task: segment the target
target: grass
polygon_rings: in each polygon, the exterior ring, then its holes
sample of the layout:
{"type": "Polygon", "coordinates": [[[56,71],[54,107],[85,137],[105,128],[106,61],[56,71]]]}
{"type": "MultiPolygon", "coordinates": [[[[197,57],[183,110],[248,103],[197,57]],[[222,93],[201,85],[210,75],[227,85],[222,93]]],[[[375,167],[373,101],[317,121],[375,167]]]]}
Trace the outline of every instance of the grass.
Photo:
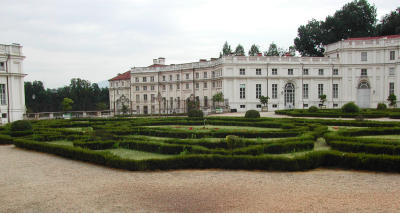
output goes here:
{"type": "Polygon", "coordinates": [[[371,136],[360,136],[357,138],[369,138],[376,139],[391,140],[400,140],[400,135],[375,135],[371,136]]]}
{"type": "Polygon", "coordinates": [[[234,130],[242,132],[249,131],[278,131],[282,129],[276,128],[266,128],[258,127],[238,126],[229,126],[209,125],[204,126],[202,125],[159,125],[157,126],[146,126],[149,127],[153,128],[174,129],[178,129],[195,130],[199,132],[221,131],[230,130],[234,130]]]}
{"type": "Polygon", "coordinates": [[[68,128],[66,128],[64,129],[80,132],[89,132],[93,131],[93,128],[91,127],[72,127],[68,128]]]}
{"type": "Polygon", "coordinates": [[[73,146],[73,142],[69,141],[59,140],[61,141],[56,141],[46,142],[46,143],[58,145],[69,146],[73,146]]]}
{"type": "Polygon", "coordinates": [[[328,130],[331,131],[335,131],[349,129],[354,129],[365,128],[369,128],[367,127],[362,127],[346,126],[328,126],[328,130]]]}
{"type": "MultiPolygon", "coordinates": [[[[118,148],[116,149],[110,149],[105,151],[107,151],[122,158],[124,158],[136,160],[155,159],[163,159],[175,156],[176,155],[169,155],[154,153],[140,151],[128,149],[118,148]]],[[[105,150],[100,150],[103,151],[105,150]]]]}

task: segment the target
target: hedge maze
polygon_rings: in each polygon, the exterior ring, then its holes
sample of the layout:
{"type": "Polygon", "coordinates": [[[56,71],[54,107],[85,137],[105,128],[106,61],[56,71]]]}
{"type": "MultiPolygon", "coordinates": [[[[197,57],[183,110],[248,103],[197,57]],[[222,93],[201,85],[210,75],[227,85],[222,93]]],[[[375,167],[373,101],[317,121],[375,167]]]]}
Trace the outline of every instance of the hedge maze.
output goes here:
{"type": "Polygon", "coordinates": [[[64,157],[121,169],[134,170],[204,169],[210,168],[231,169],[266,170],[297,171],[325,167],[395,172],[400,172],[400,122],[385,122],[346,120],[297,119],[247,118],[221,117],[193,118],[180,117],[158,118],[143,118],[84,119],[33,121],[29,124],[19,123],[16,128],[14,124],[0,127],[0,144],[14,144],[18,147],[49,153],[64,157]]]}

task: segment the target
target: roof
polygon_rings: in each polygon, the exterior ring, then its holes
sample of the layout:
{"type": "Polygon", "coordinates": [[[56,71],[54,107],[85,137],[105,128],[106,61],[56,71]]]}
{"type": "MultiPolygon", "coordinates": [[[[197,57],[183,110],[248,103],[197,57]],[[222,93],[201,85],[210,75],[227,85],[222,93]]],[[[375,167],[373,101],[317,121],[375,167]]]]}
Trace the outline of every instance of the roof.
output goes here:
{"type": "Polygon", "coordinates": [[[400,38],[400,35],[386,35],[386,36],[370,37],[365,37],[353,38],[349,38],[345,40],[372,40],[379,39],[388,38],[386,39],[400,38]]]}
{"type": "Polygon", "coordinates": [[[130,71],[128,71],[122,74],[120,74],[113,78],[108,81],[126,80],[129,80],[130,78],[130,71]]]}
{"type": "Polygon", "coordinates": [[[164,67],[168,65],[158,64],[154,64],[147,67],[164,67]]]}

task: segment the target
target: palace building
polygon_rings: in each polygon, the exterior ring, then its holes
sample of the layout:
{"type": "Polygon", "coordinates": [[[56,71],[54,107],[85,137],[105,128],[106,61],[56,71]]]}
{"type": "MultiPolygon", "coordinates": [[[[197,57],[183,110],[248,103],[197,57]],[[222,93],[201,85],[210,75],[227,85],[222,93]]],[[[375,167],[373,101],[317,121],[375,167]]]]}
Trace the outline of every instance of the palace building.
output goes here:
{"type": "Polygon", "coordinates": [[[23,71],[23,61],[25,57],[22,53],[22,47],[18,44],[14,44],[8,45],[0,44],[0,106],[1,124],[7,123],[22,119],[25,112],[24,78],[26,75],[23,71]]]}
{"type": "Polygon", "coordinates": [[[116,113],[121,113],[123,106],[132,112],[137,114],[182,113],[186,111],[186,105],[188,98],[199,100],[201,110],[208,112],[213,112],[217,106],[221,106],[227,111],[239,111],[243,112],[252,109],[261,110],[260,96],[269,96],[268,110],[299,108],[307,108],[311,106],[320,106],[320,95],[326,95],[325,108],[339,108],[346,103],[352,101],[363,108],[375,108],[380,101],[387,103],[387,99],[390,94],[400,95],[399,87],[400,83],[400,35],[375,37],[351,38],[326,45],[324,57],[266,56],[225,56],[190,63],[165,65],[165,58],[154,59],[152,65],[147,67],[136,67],[110,80],[110,109],[116,113]],[[224,97],[223,103],[214,103],[211,98],[221,91],[224,97]]]}

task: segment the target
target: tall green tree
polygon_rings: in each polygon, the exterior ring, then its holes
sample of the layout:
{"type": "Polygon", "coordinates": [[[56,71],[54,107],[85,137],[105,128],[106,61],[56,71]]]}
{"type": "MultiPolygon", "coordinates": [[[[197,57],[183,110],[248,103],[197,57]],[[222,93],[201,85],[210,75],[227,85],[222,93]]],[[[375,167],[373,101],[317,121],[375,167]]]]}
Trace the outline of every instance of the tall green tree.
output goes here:
{"type": "Polygon", "coordinates": [[[377,26],[377,30],[379,35],[389,35],[400,34],[400,7],[397,8],[397,9],[391,12],[383,17],[380,22],[377,26]]]}
{"type": "Polygon", "coordinates": [[[309,21],[307,25],[301,25],[298,29],[298,35],[294,41],[296,50],[299,51],[302,56],[322,56],[324,51],[322,46],[331,43],[336,42],[342,39],[346,39],[352,37],[360,37],[376,35],[376,10],[375,6],[369,4],[367,0],[355,0],[344,5],[341,9],[336,11],[333,16],[327,16],[325,21],[319,21],[313,20],[309,21]]]}
{"type": "Polygon", "coordinates": [[[234,52],[236,56],[245,56],[245,51],[242,45],[238,44],[238,45],[235,50],[235,52],[234,52]]]}
{"type": "Polygon", "coordinates": [[[259,49],[257,45],[253,44],[250,49],[249,52],[249,56],[256,56],[260,53],[259,49]]]}
{"type": "Polygon", "coordinates": [[[232,53],[231,47],[228,43],[227,41],[226,41],[223,46],[222,52],[222,56],[224,56],[231,55],[232,53]]]}
{"type": "Polygon", "coordinates": [[[268,50],[266,51],[264,55],[269,56],[279,56],[284,54],[284,50],[282,48],[278,48],[278,47],[273,41],[269,46],[268,50]]]}
{"type": "Polygon", "coordinates": [[[61,104],[62,106],[62,110],[65,111],[71,111],[72,109],[72,105],[74,102],[72,99],[68,98],[64,98],[61,104]]]}

